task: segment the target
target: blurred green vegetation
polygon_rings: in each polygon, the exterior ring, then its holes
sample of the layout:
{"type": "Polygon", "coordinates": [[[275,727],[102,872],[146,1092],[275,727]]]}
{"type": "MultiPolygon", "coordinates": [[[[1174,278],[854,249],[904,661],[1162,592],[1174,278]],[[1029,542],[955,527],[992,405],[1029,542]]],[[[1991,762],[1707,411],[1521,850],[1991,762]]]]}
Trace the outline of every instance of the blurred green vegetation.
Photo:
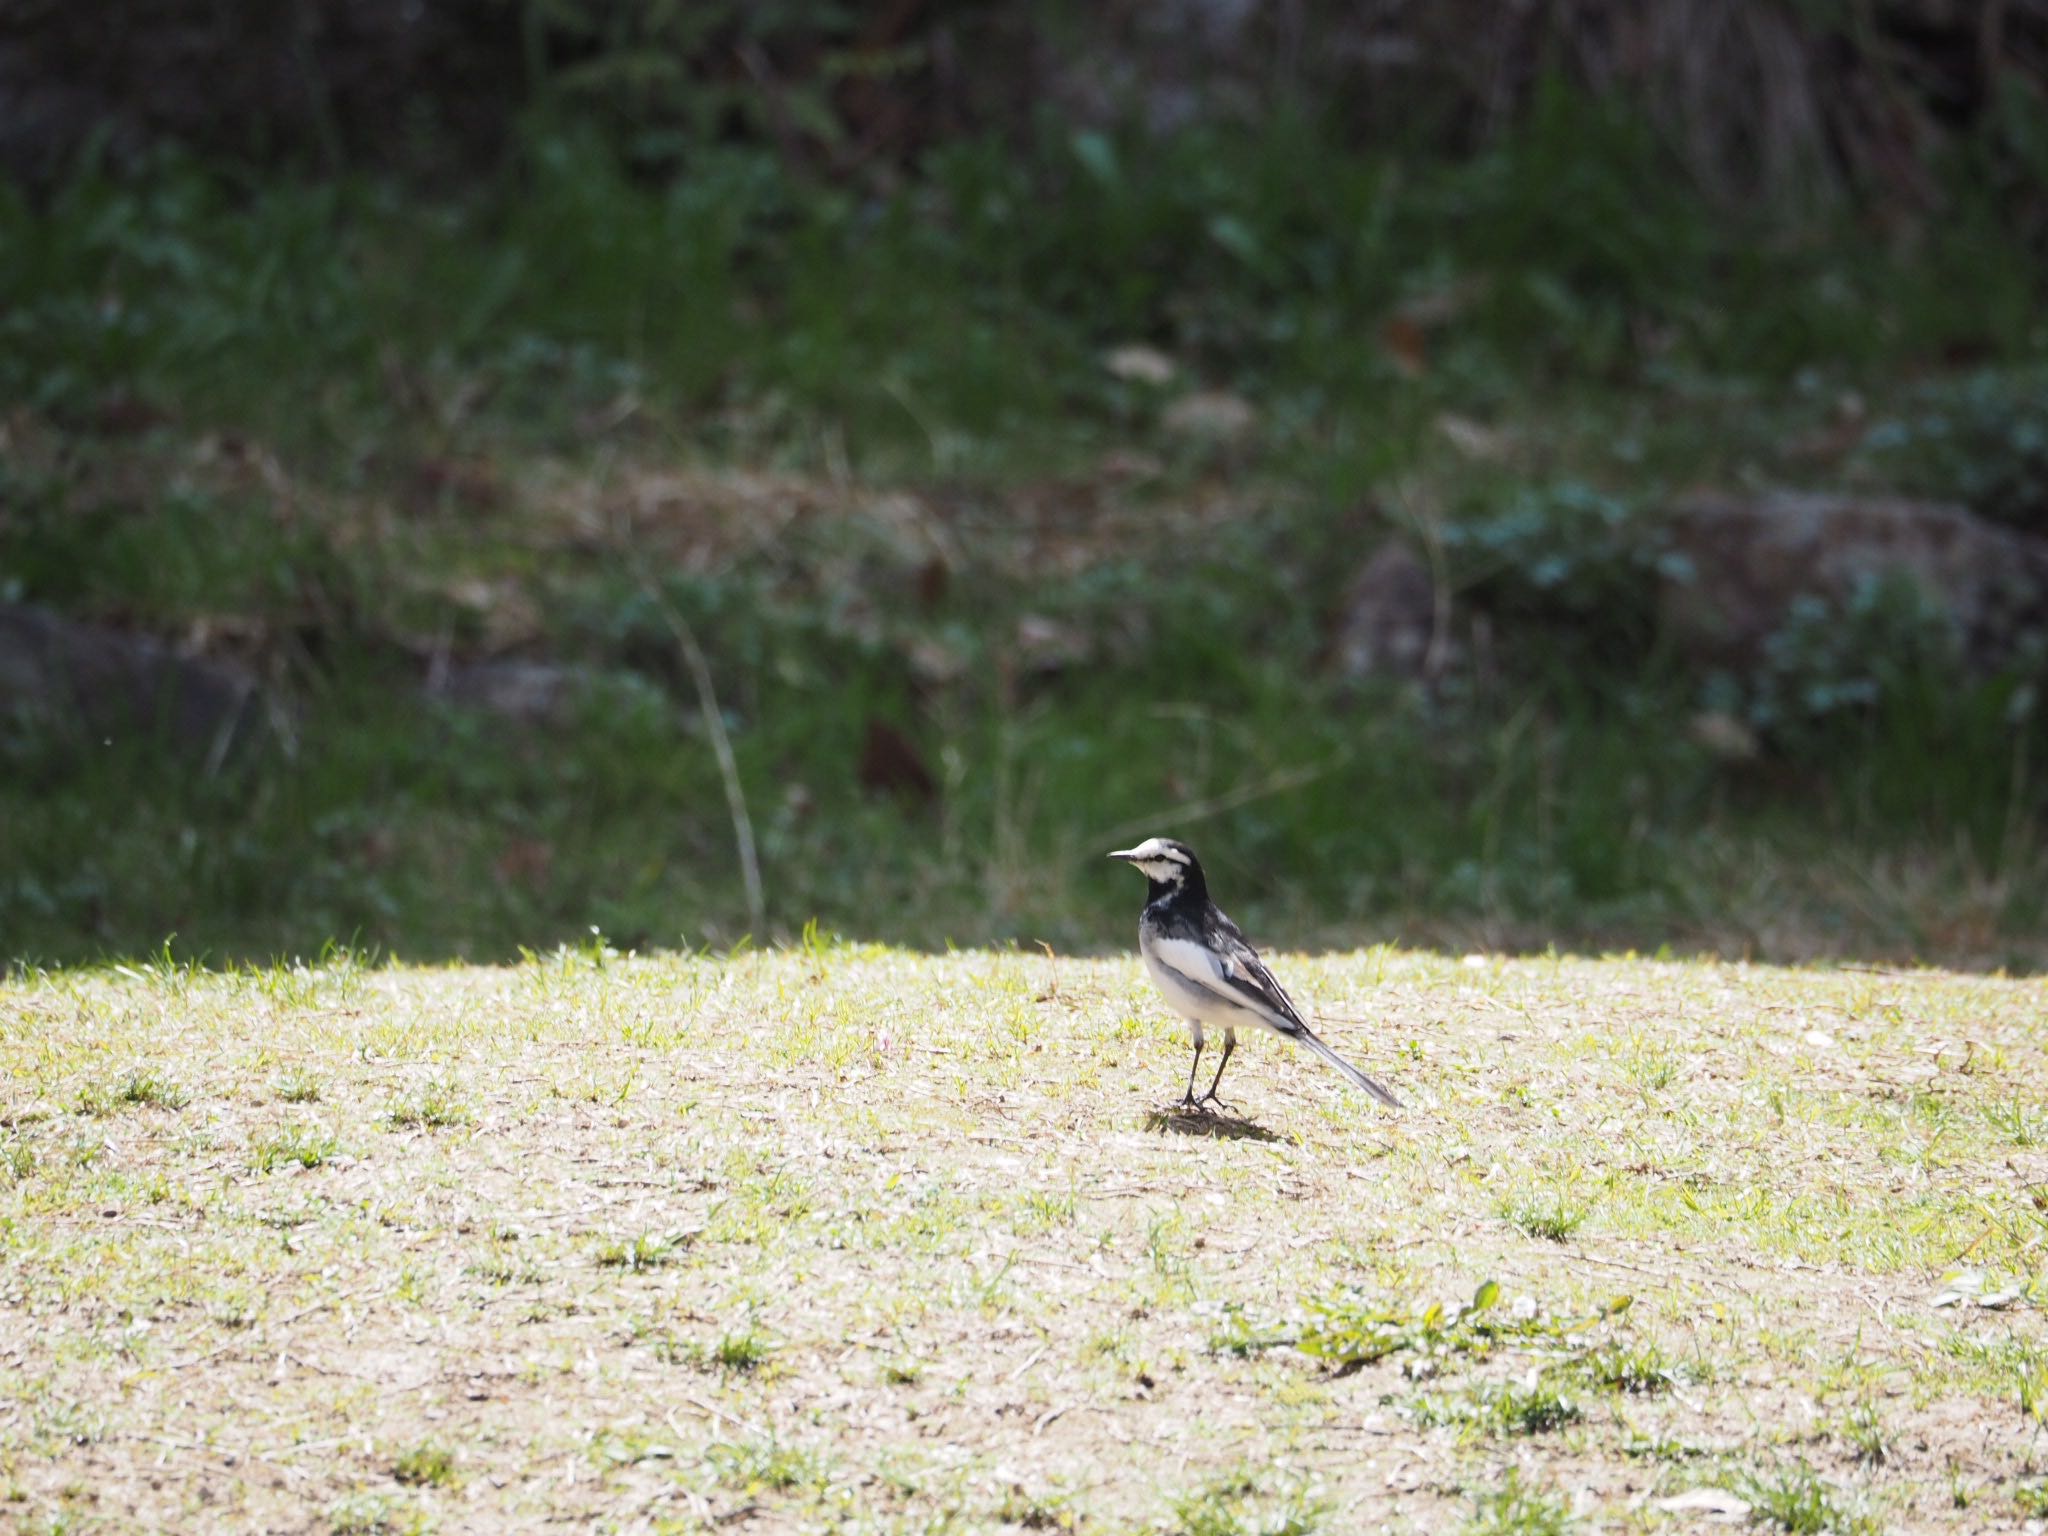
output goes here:
{"type": "Polygon", "coordinates": [[[596,135],[536,122],[510,170],[451,195],[350,176],[311,183],[158,155],[141,171],[80,172],[45,198],[0,192],[0,398],[10,402],[0,493],[0,597],[186,638],[254,665],[293,712],[282,740],[213,765],[141,739],[88,745],[28,720],[0,733],[0,956],[63,959],[158,946],[219,957],[313,951],[331,937],[418,955],[500,956],[601,930],[622,944],[733,943],[748,929],[725,798],[663,605],[703,637],[761,849],[769,939],[810,920],[896,941],[1119,943],[1134,894],[1096,864],[1113,837],[1172,830],[1202,846],[1230,903],[1274,942],[1563,943],[2038,963],[2044,896],[2034,678],[1964,681],[1910,613],[1818,614],[1753,677],[1702,676],[1677,653],[1657,612],[1658,518],[1670,494],[1697,484],[1899,486],[2033,522],[2042,473],[2042,263],[1962,144],[1940,217],[1883,224],[1848,205],[1750,224],[1692,189],[1639,121],[1557,86],[1516,133],[1470,157],[1357,152],[1302,118],[1148,138],[1046,128],[1034,143],[950,142],[886,185],[831,181],[745,144],[698,145],[677,173],[643,178],[596,135]],[[1350,574],[1389,532],[1427,546],[1498,643],[1432,695],[1336,679],[1326,655],[1350,574]],[[501,653],[586,664],[606,681],[572,720],[539,730],[420,697],[419,677],[449,659],[501,653]],[[1248,406],[1247,428],[1205,436],[1176,426],[1174,404],[1206,389],[1248,406]],[[1692,727],[1704,709],[1747,720],[1762,754],[1718,754],[1692,727]],[[862,773],[877,725],[911,749],[920,773],[862,773]],[[1103,360],[1136,345],[1173,365],[1158,383],[1103,360]],[[1881,425],[1827,447],[1845,418],[1881,425]]]}

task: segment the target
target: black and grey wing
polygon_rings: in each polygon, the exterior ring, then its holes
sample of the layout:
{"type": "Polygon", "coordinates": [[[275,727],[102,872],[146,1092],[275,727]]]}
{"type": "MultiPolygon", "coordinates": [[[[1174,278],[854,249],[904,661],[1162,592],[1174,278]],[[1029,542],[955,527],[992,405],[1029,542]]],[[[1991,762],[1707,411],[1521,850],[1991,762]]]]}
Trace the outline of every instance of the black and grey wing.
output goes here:
{"type": "Polygon", "coordinates": [[[1399,1100],[1382,1084],[1353,1067],[1313,1033],[1282,986],[1235,925],[1218,913],[1213,929],[1202,939],[1179,936],[1155,938],[1153,946],[1161,961],[1193,985],[1246,1012],[1277,1033],[1294,1040],[1332,1065],[1361,1089],[1389,1107],[1399,1107],[1399,1100]]]}
{"type": "Polygon", "coordinates": [[[1306,1027],[1291,1000],[1249,945],[1226,921],[1206,926],[1206,931],[1157,932],[1150,946],[1158,961],[1189,985],[1216,999],[1218,1003],[1253,1015],[1246,1023],[1256,1022],[1285,1035],[1296,1035],[1306,1027]]]}
{"type": "Polygon", "coordinates": [[[1253,947],[1232,926],[1231,939],[1220,949],[1226,978],[1235,986],[1253,995],[1268,1010],[1293,1028],[1288,1030],[1277,1023],[1273,1026],[1283,1033],[1306,1031],[1307,1026],[1296,1006],[1253,947]]]}

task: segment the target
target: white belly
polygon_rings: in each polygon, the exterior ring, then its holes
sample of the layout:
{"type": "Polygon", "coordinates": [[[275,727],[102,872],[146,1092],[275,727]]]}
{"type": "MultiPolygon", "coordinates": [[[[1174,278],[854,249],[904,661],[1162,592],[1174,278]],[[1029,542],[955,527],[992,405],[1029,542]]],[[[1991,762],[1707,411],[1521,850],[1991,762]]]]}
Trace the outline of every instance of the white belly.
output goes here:
{"type": "Polygon", "coordinates": [[[1148,972],[1172,1009],[1189,1022],[1197,1044],[1202,1040],[1205,1026],[1222,1029],[1266,1024],[1259,1015],[1184,979],[1181,974],[1161,961],[1147,935],[1141,932],[1140,949],[1148,972]]]}

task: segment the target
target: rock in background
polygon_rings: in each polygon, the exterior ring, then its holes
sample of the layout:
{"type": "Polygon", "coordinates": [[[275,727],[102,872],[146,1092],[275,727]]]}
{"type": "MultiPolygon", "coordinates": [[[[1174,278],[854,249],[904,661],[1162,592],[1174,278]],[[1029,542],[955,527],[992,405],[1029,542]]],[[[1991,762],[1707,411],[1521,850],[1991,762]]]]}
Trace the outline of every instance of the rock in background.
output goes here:
{"type": "Polygon", "coordinates": [[[1755,664],[1802,600],[1841,609],[1878,584],[1903,580],[1956,625],[1965,661],[1977,672],[1993,672],[2029,655],[2048,622],[2048,541],[1990,522],[1955,504],[1884,497],[1778,491],[1755,496],[1693,495],[1673,506],[1667,529],[1673,560],[1662,590],[1664,618],[1691,654],[1704,663],[1740,666],[1755,664]]]}
{"type": "Polygon", "coordinates": [[[30,719],[43,728],[104,744],[145,735],[217,764],[261,727],[266,710],[255,677],[231,663],[183,654],[151,636],[73,621],[28,605],[0,604],[0,715],[30,719]]]}
{"type": "Polygon", "coordinates": [[[1458,654],[1451,637],[1447,594],[1442,594],[1426,563],[1404,544],[1391,539],[1381,545],[1357,572],[1346,592],[1331,645],[1331,664],[1337,676],[1348,683],[1388,682],[1430,687],[1455,663],[1458,654]]]}

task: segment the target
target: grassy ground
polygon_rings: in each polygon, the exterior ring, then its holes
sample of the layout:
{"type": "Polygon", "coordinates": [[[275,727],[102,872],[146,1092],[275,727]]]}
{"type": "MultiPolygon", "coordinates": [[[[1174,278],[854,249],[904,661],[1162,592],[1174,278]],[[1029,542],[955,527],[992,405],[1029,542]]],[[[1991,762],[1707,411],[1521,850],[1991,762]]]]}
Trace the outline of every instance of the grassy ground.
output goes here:
{"type": "Polygon", "coordinates": [[[499,969],[309,966],[210,974],[175,965],[21,974],[0,989],[0,1523],[15,1529],[495,1530],[564,1520],[600,1529],[1483,1531],[1694,1530],[1716,1507],[1767,1531],[2018,1531],[2048,1510],[2048,1339],[2041,1322],[2048,1149],[2040,983],[1940,973],[1361,952],[1283,958],[1278,968],[1338,1044],[1393,1082],[1410,1107],[1383,1114],[1310,1060],[1256,1039],[1231,1067],[1231,1118],[1162,1115],[1186,1073],[1185,1045],[1130,961],[855,948],[816,938],[783,952],[632,958],[594,944],[499,969]]]}

